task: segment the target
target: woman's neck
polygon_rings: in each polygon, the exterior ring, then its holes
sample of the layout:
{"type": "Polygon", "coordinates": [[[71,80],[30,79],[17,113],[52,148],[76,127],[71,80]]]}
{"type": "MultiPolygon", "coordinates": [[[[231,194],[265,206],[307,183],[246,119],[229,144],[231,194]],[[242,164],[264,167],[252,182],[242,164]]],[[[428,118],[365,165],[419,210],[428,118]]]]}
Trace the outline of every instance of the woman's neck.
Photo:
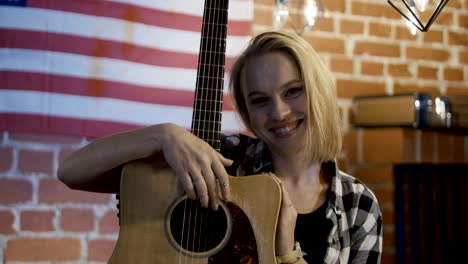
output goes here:
{"type": "Polygon", "coordinates": [[[291,184],[296,185],[320,183],[320,172],[321,162],[311,162],[306,160],[302,158],[294,157],[289,157],[274,155],[272,155],[272,160],[274,169],[274,173],[284,181],[287,181],[291,184]]]}

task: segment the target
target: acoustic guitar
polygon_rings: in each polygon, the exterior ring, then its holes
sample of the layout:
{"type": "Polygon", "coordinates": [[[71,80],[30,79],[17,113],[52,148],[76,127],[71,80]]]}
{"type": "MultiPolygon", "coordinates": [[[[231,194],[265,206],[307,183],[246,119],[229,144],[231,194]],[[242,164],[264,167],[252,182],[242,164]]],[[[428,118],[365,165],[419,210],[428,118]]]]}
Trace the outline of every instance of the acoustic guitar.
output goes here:
{"type": "MultiPolygon", "coordinates": [[[[244,242],[232,241],[233,237],[246,239],[245,243],[253,244],[256,255],[253,262],[264,264],[275,263],[275,236],[281,201],[281,190],[277,179],[268,173],[243,177],[230,177],[231,201],[223,202],[217,211],[201,208],[199,201],[187,199],[178,179],[168,164],[155,158],[150,157],[125,164],[122,170],[120,192],[120,229],[118,239],[109,263],[114,264],[160,264],[191,263],[195,264],[218,263],[229,263],[233,261],[229,256],[231,249],[235,244],[244,242]],[[244,225],[239,225],[241,216],[247,220],[248,226],[244,231],[244,225]]],[[[215,149],[220,150],[221,116],[225,67],[224,69],[228,15],[228,0],[206,0],[204,10],[192,124],[192,133],[209,143],[215,149]]]]}

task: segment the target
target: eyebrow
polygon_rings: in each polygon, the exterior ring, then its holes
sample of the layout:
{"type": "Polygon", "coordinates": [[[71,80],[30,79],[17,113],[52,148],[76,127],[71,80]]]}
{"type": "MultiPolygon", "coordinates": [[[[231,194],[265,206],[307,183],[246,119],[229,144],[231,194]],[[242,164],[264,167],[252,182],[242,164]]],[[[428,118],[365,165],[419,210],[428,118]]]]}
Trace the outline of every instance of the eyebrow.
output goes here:
{"type": "MultiPolygon", "coordinates": [[[[287,82],[280,87],[280,89],[283,89],[287,87],[293,86],[299,84],[301,84],[302,86],[303,81],[299,79],[295,79],[287,82]]],[[[247,95],[248,98],[254,96],[259,95],[263,95],[263,92],[257,91],[254,90],[254,91],[249,92],[247,95]]]]}

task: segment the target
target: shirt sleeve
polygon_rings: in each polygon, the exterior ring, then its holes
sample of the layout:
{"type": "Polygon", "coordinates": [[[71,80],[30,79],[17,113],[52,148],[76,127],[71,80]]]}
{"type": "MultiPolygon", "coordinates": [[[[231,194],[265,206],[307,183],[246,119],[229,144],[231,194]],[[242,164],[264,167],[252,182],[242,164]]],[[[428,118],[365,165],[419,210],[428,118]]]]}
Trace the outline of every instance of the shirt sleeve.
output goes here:
{"type": "Polygon", "coordinates": [[[382,215],[376,198],[373,193],[368,190],[363,193],[359,200],[358,212],[356,217],[356,221],[351,231],[350,263],[381,263],[382,245],[382,215]]]}

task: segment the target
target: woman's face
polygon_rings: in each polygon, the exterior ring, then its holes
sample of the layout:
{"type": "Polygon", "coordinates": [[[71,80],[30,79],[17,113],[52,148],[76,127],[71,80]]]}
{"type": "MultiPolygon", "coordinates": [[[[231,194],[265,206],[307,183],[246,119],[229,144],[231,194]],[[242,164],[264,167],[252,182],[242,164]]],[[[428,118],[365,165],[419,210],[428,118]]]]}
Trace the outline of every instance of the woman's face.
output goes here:
{"type": "Polygon", "coordinates": [[[278,153],[298,153],[300,149],[305,146],[305,140],[307,124],[306,103],[306,92],[304,87],[299,69],[295,61],[285,53],[281,52],[273,52],[249,59],[242,72],[241,78],[244,97],[250,119],[250,124],[256,135],[266,143],[272,151],[278,153]]]}

